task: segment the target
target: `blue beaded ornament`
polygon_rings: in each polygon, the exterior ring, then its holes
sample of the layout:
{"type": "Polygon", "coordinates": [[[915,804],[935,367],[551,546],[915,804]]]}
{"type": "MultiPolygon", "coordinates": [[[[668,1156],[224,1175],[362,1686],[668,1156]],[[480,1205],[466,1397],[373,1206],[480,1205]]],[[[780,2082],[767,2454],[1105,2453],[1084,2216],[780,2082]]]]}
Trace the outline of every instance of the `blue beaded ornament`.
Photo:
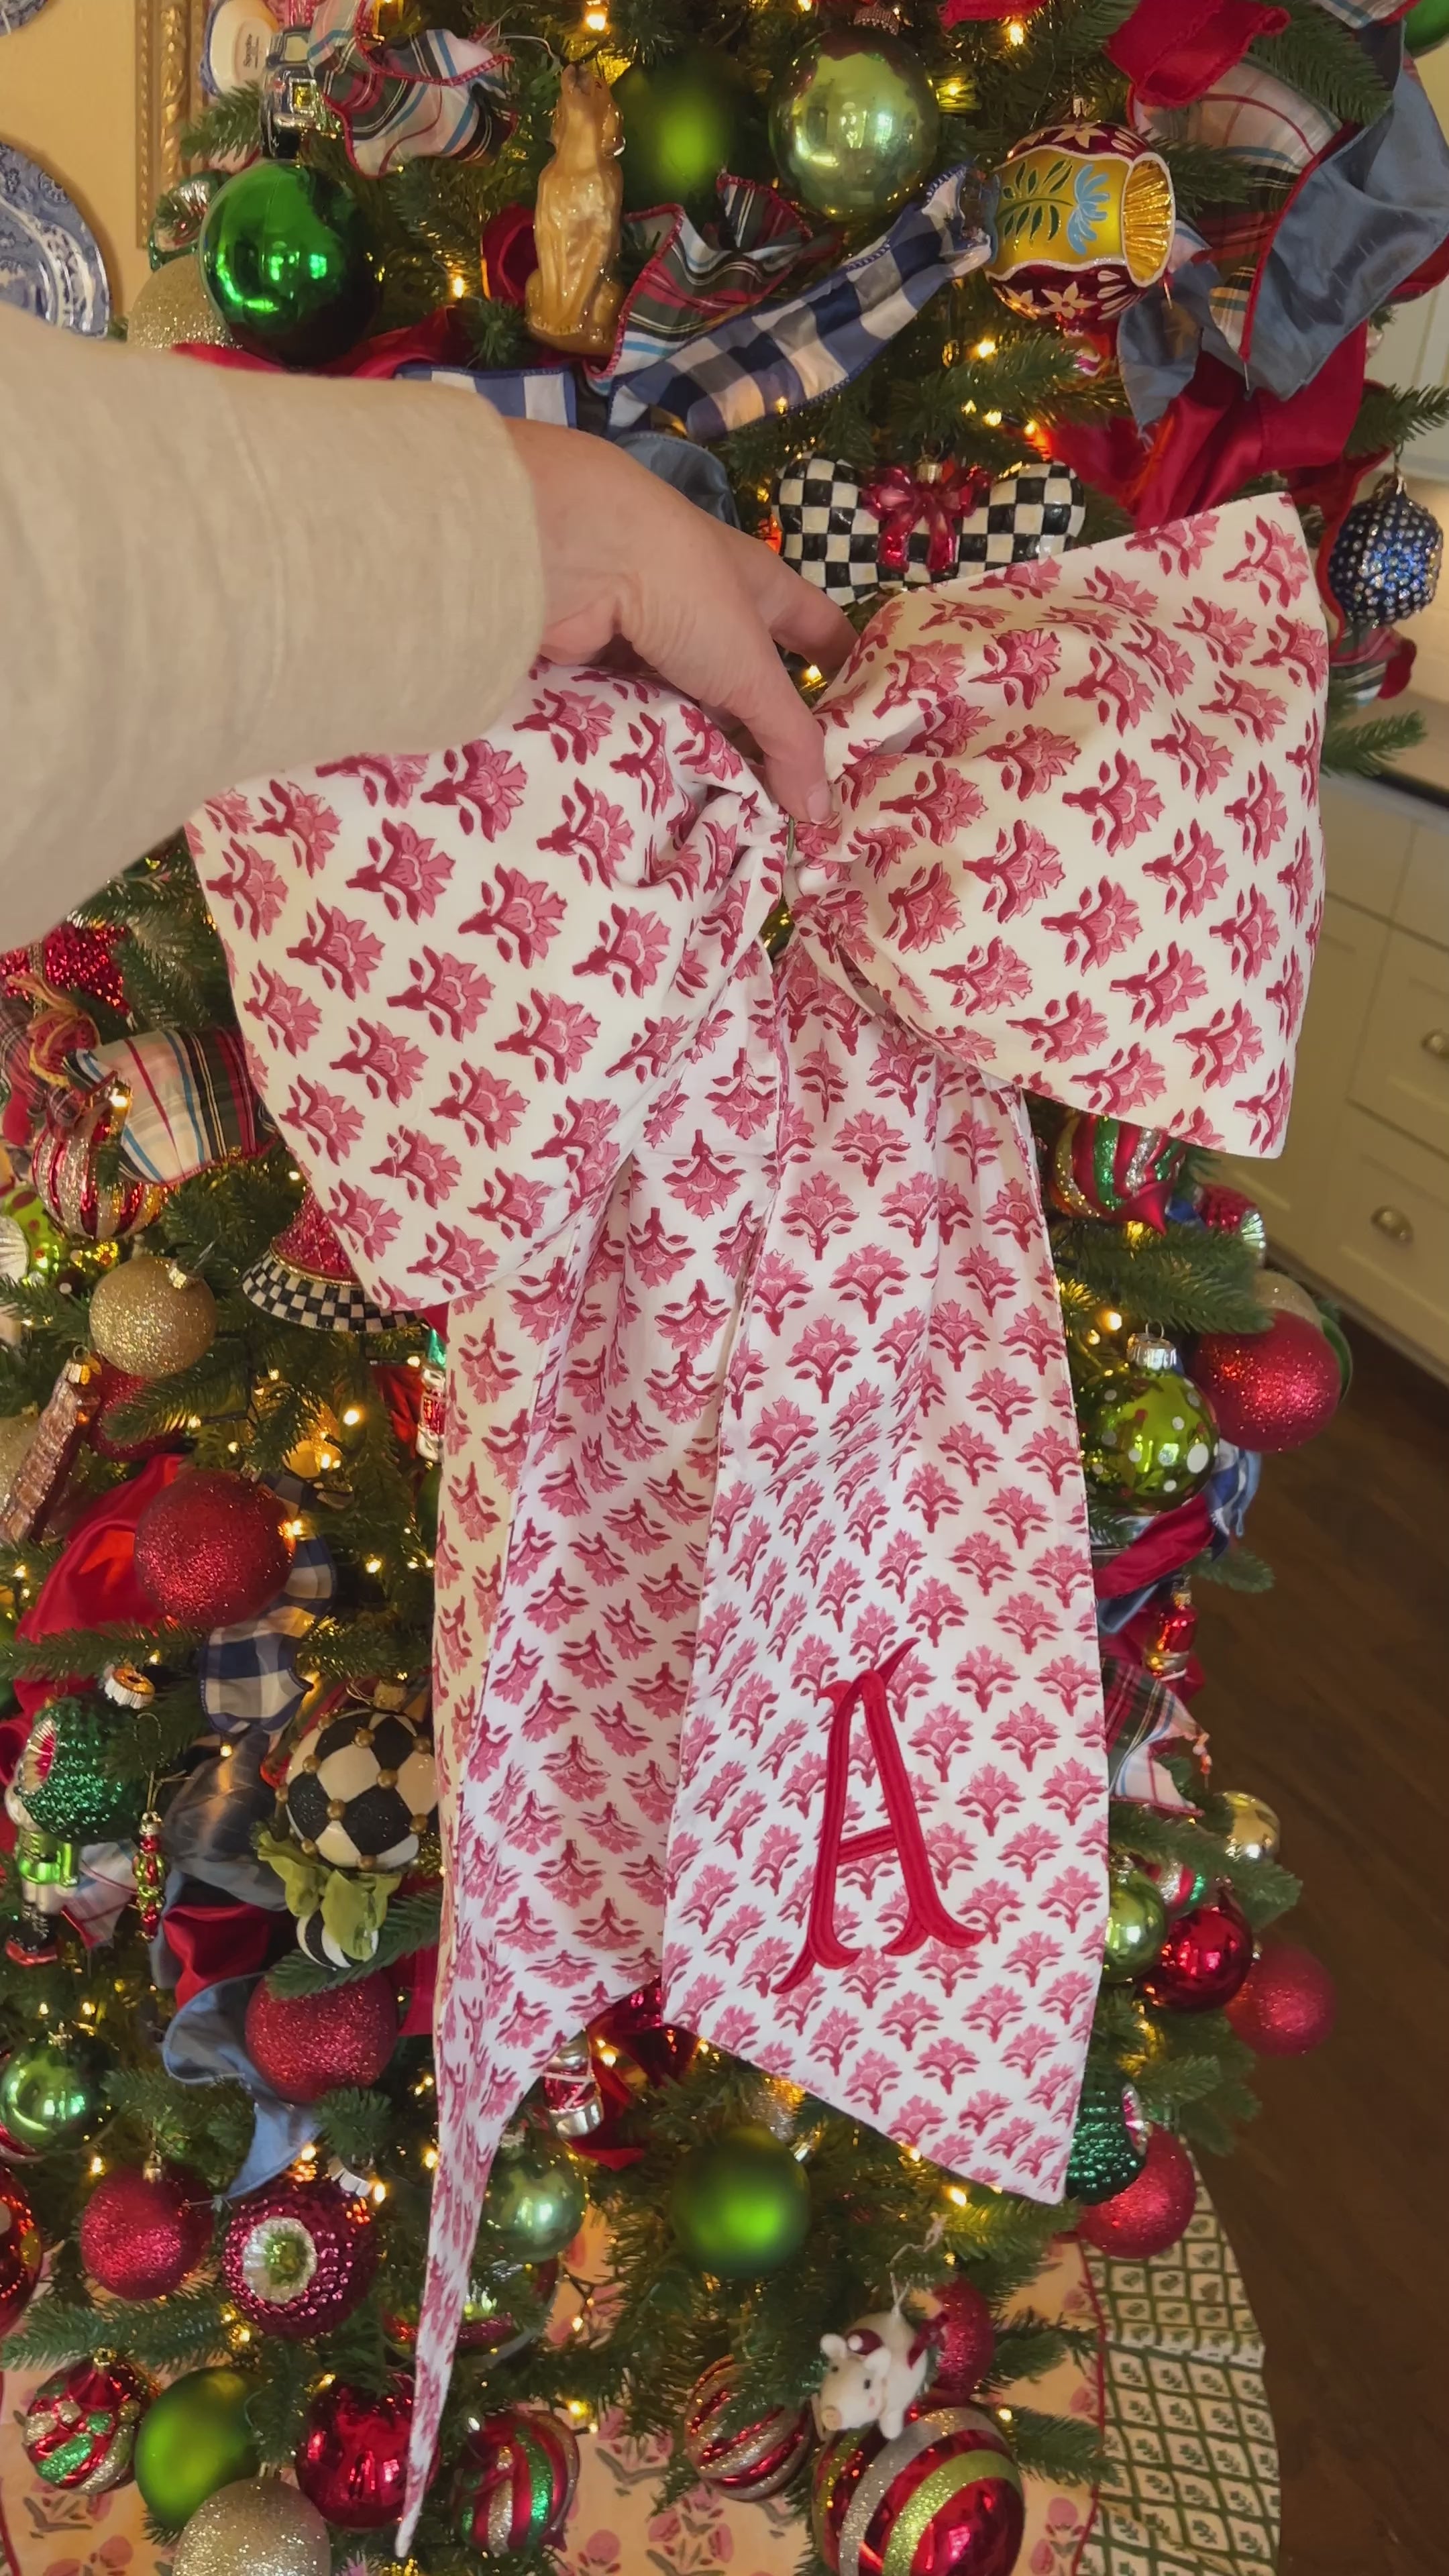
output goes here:
{"type": "Polygon", "coordinates": [[[1443,531],[1431,514],[1407,495],[1401,475],[1392,472],[1384,476],[1367,499],[1353,505],[1344,518],[1330,556],[1327,583],[1351,631],[1387,626],[1428,606],[1436,592],[1443,551],[1443,531]]]}

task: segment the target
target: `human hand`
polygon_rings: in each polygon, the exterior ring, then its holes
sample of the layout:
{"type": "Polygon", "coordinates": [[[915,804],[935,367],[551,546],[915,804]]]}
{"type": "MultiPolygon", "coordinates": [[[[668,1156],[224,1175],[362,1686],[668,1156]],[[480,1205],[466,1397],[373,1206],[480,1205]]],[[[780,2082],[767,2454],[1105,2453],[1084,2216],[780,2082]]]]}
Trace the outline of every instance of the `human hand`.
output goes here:
{"type": "Polygon", "coordinates": [[[845,616],[759,542],[721,525],[604,439],[535,422],[511,421],[505,424],[532,486],[545,587],[543,653],[552,660],[582,661],[597,655],[617,636],[664,678],[701,703],[738,719],[758,743],[773,796],[797,820],[824,823],[833,812],[819,724],[800,699],[775,648],[789,646],[828,673],[839,665],[855,640],[845,616]]]}

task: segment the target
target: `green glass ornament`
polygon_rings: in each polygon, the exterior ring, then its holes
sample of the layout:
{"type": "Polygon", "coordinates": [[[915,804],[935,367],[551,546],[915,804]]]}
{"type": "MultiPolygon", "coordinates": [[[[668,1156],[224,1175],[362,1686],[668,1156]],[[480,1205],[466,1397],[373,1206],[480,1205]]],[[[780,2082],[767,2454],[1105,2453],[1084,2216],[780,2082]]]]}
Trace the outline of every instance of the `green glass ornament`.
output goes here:
{"type": "Polygon", "coordinates": [[[1334,1353],[1339,1367],[1341,1386],[1341,1396],[1346,1397],[1351,1386],[1353,1374],[1353,1360],[1352,1351],[1338,1318],[1332,1314],[1320,1309],[1318,1318],[1319,1326],[1334,1353]]]}
{"type": "Polygon", "coordinates": [[[1232,1821],[1224,1846],[1230,1856],[1248,1861],[1271,1860],[1277,1855],[1281,1834],[1280,1821],[1277,1814],[1267,1802],[1250,1793],[1230,1790],[1220,1793],[1222,1801],[1231,1811],[1232,1821]]]}
{"type": "Polygon", "coordinates": [[[868,28],[841,28],[813,40],[795,58],[773,87],[769,107],[769,137],[775,160],[787,188],[808,205],[834,220],[849,221],[886,214],[907,199],[930,170],[940,134],[940,110],[923,66],[911,49],[893,36],[868,28]]]}
{"type": "Polygon", "coordinates": [[[153,2401],[138,2429],[134,2465],[137,2484],[147,2509],[168,2527],[181,2527],[216,2490],[257,2473],[260,2455],[245,2412],[256,2383],[231,2366],[195,2370],[174,2381],[153,2401]]]}
{"type": "Polygon", "coordinates": [[[765,2127],[752,2124],[732,2128],[687,2156],[675,2180],[669,2204],[670,2222],[683,2251],[697,2267],[728,2280],[754,2279],[777,2270],[801,2248],[811,2225],[810,2182],[794,2154],[765,2127]]]}
{"type": "Polygon", "coordinates": [[[0,2124],[19,2145],[36,2152],[76,2143],[94,2122],[101,2107],[101,2056],[93,2040],[57,2031],[16,2048],[0,2070],[0,2124]]]}
{"type": "Polygon", "coordinates": [[[1133,1867],[1114,1873],[1110,1892],[1108,1921],[1105,1934],[1103,1976],[1110,1981],[1122,1981],[1134,1977],[1154,1962],[1166,1934],[1167,1916],[1162,1898],[1149,1877],[1133,1867]]]}
{"type": "Polygon", "coordinates": [[[579,2162],[561,2143],[530,2136],[514,2149],[505,2145],[494,2164],[483,2203],[483,2224],[492,2228],[509,2253],[529,2262],[541,2262],[563,2251],[577,2233],[587,2206],[587,2189],[579,2162]]]}
{"type": "Polygon", "coordinates": [[[1406,46],[1410,55],[1416,57],[1435,49],[1449,37],[1449,0],[1418,0],[1418,5],[1411,9],[1402,23],[1406,46]]]}
{"type": "Polygon", "coordinates": [[[1145,2162],[1149,2130],[1133,2087],[1125,2082],[1115,2065],[1102,2065],[1089,2059],[1065,2180],[1065,2196],[1094,2205],[1115,2195],[1133,2181],[1145,2162]]]}
{"type": "Polygon", "coordinates": [[[1128,1341],[1126,1367],[1108,1373],[1086,1390],[1079,1408],[1084,1468],[1089,1482],[1103,1498],[1138,1513],[1172,1509],[1196,1495],[1211,1473],[1217,1442],[1216,1422],[1206,1397],[1181,1371],[1175,1345],[1154,1335],[1136,1334],[1128,1341]]]}
{"type": "Polygon", "coordinates": [[[113,1839],[130,1832],[139,1820],[142,1799],[136,1784],[113,1776],[106,1760],[116,1730],[96,1701],[67,1696],[47,1703],[37,1714],[20,1760],[16,1788],[30,1820],[39,1831],[60,1839],[86,1842],[113,1839]]]}
{"type": "Polygon", "coordinates": [[[650,67],[634,66],[615,84],[613,93],[625,129],[622,168],[625,209],[634,212],[679,203],[697,221],[707,221],[718,212],[717,178],[724,172],[740,176],[762,175],[764,158],[761,120],[757,104],[733,59],[709,48],[696,48],[650,67]]]}
{"type": "Polygon", "coordinates": [[[349,350],[366,330],[378,300],[379,280],[359,203],[347,188],[299,162],[259,161],[230,179],[207,210],[199,241],[199,265],[211,300],[240,347],[289,366],[318,367],[349,350]]]}

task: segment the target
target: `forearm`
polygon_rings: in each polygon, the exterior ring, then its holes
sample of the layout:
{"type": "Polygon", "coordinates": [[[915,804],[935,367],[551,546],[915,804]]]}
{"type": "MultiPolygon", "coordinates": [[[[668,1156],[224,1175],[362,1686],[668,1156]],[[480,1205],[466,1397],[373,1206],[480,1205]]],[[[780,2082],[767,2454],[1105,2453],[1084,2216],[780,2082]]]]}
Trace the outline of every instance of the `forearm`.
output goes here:
{"type": "Polygon", "coordinates": [[[14,945],[48,926],[218,791],[249,776],[358,751],[423,750],[478,734],[506,699],[538,646],[543,589],[529,480],[489,407],[430,388],[261,376],[75,342],[0,308],[0,944],[14,945]]]}

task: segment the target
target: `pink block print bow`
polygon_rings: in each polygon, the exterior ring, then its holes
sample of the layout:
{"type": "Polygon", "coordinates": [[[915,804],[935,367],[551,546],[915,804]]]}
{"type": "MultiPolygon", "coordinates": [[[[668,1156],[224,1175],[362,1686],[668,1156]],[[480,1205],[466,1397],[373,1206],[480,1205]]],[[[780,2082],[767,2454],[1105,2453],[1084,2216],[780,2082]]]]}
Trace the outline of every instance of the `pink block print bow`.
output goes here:
{"type": "Polygon", "coordinates": [[[1316,773],[1327,650],[1309,566],[1290,505],[1274,499],[889,601],[822,702],[842,823],[805,836],[787,879],[783,818],[704,714],[647,679],[541,668],[488,738],[430,756],[352,759],[217,800],[191,832],[263,1093],[376,1299],[410,1310],[451,1299],[449,1427],[437,1568],[436,1701],[447,1880],[436,2031],[441,2153],[418,2374],[413,2510],[427,2473],[487,2170],[501,2126],[562,2037],[663,1968],[669,2016],[973,2178],[1051,2199],[1060,2194],[1101,1955],[1106,1817],[1101,1688],[1076,1427],[1022,1088],[1256,1154],[1278,1148],[1321,897],[1316,773]],[[784,887],[796,933],[774,971],[756,933],[784,887]]]}

